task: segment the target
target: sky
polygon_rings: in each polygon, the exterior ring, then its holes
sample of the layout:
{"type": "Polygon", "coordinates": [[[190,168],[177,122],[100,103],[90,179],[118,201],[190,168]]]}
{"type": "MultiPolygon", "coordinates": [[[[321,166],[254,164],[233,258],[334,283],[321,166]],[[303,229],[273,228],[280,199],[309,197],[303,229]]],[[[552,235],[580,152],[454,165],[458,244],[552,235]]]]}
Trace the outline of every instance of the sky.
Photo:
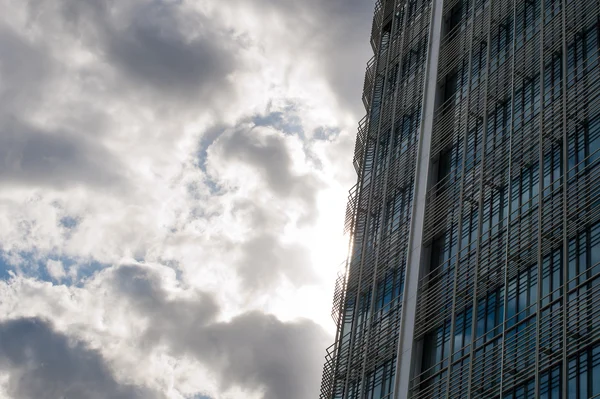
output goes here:
{"type": "Polygon", "coordinates": [[[342,233],[347,193],[356,180],[352,159],[356,127],[365,112],[360,99],[366,62],[371,54],[369,39],[373,1],[353,0],[0,0],[0,155],[0,399],[164,399],[300,399],[317,398],[326,347],[333,343],[334,326],[330,314],[334,279],[346,255],[348,240],[342,233]]]}

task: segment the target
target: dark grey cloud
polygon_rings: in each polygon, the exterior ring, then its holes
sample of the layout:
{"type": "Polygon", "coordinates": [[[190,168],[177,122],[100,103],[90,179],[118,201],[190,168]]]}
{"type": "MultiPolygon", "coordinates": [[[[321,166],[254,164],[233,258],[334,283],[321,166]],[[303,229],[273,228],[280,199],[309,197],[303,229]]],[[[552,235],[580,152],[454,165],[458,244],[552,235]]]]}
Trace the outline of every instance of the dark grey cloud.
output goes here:
{"type": "Polygon", "coordinates": [[[126,265],[118,267],[113,273],[111,281],[116,291],[124,295],[130,300],[132,305],[141,312],[144,316],[149,317],[151,321],[147,336],[154,341],[156,335],[176,335],[179,329],[183,327],[189,329],[200,329],[215,318],[219,311],[219,307],[210,295],[202,292],[197,292],[195,296],[187,299],[179,299],[167,300],[165,290],[163,286],[162,276],[151,269],[136,265],[126,265]]]}
{"type": "Polygon", "coordinates": [[[227,78],[235,70],[243,66],[237,56],[241,45],[232,38],[231,33],[206,16],[183,5],[182,1],[129,1],[117,2],[110,0],[61,0],[60,14],[71,35],[78,35],[87,40],[88,48],[96,52],[102,60],[121,73],[124,79],[117,90],[129,90],[140,94],[149,89],[157,97],[165,97],[180,104],[192,100],[200,101],[229,92],[231,86],[227,78]]]}
{"type": "Polygon", "coordinates": [[[365,111],[361,98],[365,68],[368,60],[373,55],[369,40],[374,5],[374,1],[354,0],[342,0],[322,1],[312,0],[301,3],[312,7],[319,14],[320,28],[318,35],[323,40],[318,40],[320,52],[324,55],[320,58],[323,64],[325,73],[341,106],[351,110],[357,116],[363,115],[365,111]]]}
{"type": "Polygon", "coordinates": [[[50,324],[37,318],[27,318],[0,322],[0,372],[8,374],[8,393],[12,399],[54,399],[58,398],[69,399],[144,399],[161,398],[164,397],[148,389],[117,381],[107,363],[98,352],[89,348],[83,343],[68,337],[54,330],[50,324]]]}
{"type": "Polygon", "coordinates": [[[0,24],[0,73],[0,118],[17,113],[28,113],[43,101],[49,80],[56,68],[55,63],[44,46],[29,41],[10,29],[0,24]]]}
{"type": "Polygon", "coordinates": [[[228,136],[221,140],[223,154],[227,160],[235,159],[255,168],[260,171],[269,186],[275,193],[284,197],[289,197],[293,195],[298,184],[302,184],[297,177],[292,175],[291,170],[291,158],[281,137],[274,135],[265,135],[253,134],[253,129],[247,130],[243,128],[234,131],[228,136]]]}
{"type": "Polygon", "coordinates": [[[35,113],[49,101],[54,101],[54,94],[50,90],[60,68],[45,46],[29,41],[10,30],[0,26],[0,115],[0,182],[16,185],[30,185],[52,187],[61,189],[76,184],[84,184],[88,186],[116,186],[122,183],[120,165],[101,144],[95,141],[105,123],[105,118],[96,114],[93,110],[74,107],[68,118],[64,119],[65,127],[54,129],[28,122],[35,113]]]}
{"type": "Polygon", "coordinates": [[[189,299],[182,304],[181,299],[170,299],[156,272],[149,268],[137,265],[130,265],[116,268],[110,278],[118,291],[118,295],[128,299],[141,314],[150,318],[147,328],[143,333],[146,344],[166,344],[174,353],[184,356],[192,356],[210,368],[218,377],[221,389],[225,390],[237,386],[264,393],[264,399],[305,399],[317,396],[324,349],[329,338],[319,326],[310,321],[282,322],[273,316],[258,312],[245,313],[227,322],[220,322],[213,320],[216,310],[214,302],[207,294],[189,299]]]}
{"type": "Polygon", "coordinates": [[[184,16],[179,15],[175,5],[157,2],[139,7],[135,12],[130,24],[125,30],[112,33],[108,43],[108,56],[130,76],[159,90],[186,97],[201,96],[218,88],[223,90],[227,85],[225,78],[237,67],[235,58],[227,44],[227,39],[207,17],[199,14],[193,18],[196,32],[192,37],[186,37],[181,28],[192,22],[181,21],[184,16]]]}
{"type": "Polygon", "coordinates": [[[260,134],[261,127],[255,127],[251,125],[242,124],[220,137],[216,143],[219,156],[228,161],[236,161],[255,169],[263,176],[269,188],[279,197],[289,199],[298,199],[305,202],[307,213],[312,214],[315,210],[316,193],[319,188],[319,181],[311,174],[301,175],[294,173],[291,154],[282,136],[274,134],[260,134]]]}
{"type": "Polygon", "coordinates": [[[21,185],[49,186],[55,188],[62,188],[79,184],[102,187],[119,185],[121,181],[119,169],[120,165],[101,144],[90,140],[84,132],[52,131],[26,124],[13,117],[8,117],[0,121],[0,182],[21,185]]]}
{"type": "Polygon", "coordinates": [[[183,351],[191,350],[197,357],[214,366],[221,372],[223,385],[227,387],[236,384],[258,390],[264,389],[264,399],[296,399],[317,398],[318,390],[323,361],[323,354],[328,338],[319,325],[309,321],[290,322],[285,323],[272,316],[257,312],[252,312],[241,315],[226,323],[218,323],[210,326],[200,335],[188,335],[183,340],[172,343],[175,349],[183,351]]]}

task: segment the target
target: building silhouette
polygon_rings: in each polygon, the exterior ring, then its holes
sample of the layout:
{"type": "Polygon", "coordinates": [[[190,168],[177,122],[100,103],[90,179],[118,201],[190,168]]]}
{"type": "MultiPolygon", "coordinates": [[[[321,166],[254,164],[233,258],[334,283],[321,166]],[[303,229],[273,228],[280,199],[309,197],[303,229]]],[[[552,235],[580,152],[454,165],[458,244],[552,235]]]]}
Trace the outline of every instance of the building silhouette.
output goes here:
{"type": "Polygon", "coordinates": [[[367,65],[363,99],[368,114],[359,124],[354,161],[359,180],[350,193],[345,226],[352,237],[347,265],[337,281],[332,315],[338,326],[335,344],[328,349],[321,390],[321,399],[489,398],[512,399],[600,398],[600,0],[377,0],[371,39],[374,55],[367,65]]]}

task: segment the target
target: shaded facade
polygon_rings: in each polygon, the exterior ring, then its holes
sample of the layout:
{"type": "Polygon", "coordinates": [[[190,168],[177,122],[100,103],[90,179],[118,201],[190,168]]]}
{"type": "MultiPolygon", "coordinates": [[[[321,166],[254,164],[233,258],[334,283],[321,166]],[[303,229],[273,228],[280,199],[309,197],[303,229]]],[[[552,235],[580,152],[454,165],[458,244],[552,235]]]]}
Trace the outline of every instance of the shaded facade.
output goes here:
{"type": "Polygon", "coordinates": [[[371,41],[375,55],[367,65],[363,99],[368,114],[360,123],[353,162],[359,180],[350,193],[345,226],[352,236],[347,266],[337,281],[332,315],[338,326],[335,344],[328,350],[321,389],[321,399],[488,398],[600,398],[600,66],[600,0],[378,0],[376,4],[371,41]]]}

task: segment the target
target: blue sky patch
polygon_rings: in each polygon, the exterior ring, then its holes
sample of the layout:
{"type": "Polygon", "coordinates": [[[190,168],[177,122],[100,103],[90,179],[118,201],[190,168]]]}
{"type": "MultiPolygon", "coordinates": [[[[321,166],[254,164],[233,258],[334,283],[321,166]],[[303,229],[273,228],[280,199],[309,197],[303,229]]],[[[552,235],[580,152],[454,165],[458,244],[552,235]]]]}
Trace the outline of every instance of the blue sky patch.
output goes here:
{"type": "Polygon", "coordinates": [[[289,135],[297,135],[304,140],[304,131],[301,119],[293,113],[294,109],[291,105],[290,108],[285,110],[290,112],[288,113],[279,111],[270,113],[265,115],[257,115],[252,118],[252,122],[257,126],[271,127],[289,135]]]}
{"type": "Polygon", "coordinates": [[[60,225],[68,229],[73,229],[77,227],[81,221],[77,218],[69,216],[64,216],[66,217],[61,218],[59,222],[60,225]]]}
{"type": "Polygon", "coordinates": [[[77,259],[71,257],[54,255],[42,256],[34,252],[23,252],[2,251],[0,254],[0,280],[6,281],[11,278],[13,274],[35,279],[56,284],[64,284],[68,286],[76,286],[81,287],[86,280],[97,272],[111,266],[109,264],[105,264],[95,261],[77,259]],[[61,262],[66,275],[58,281],[50,275],[47,265],[49,260],[61,262]]]}

